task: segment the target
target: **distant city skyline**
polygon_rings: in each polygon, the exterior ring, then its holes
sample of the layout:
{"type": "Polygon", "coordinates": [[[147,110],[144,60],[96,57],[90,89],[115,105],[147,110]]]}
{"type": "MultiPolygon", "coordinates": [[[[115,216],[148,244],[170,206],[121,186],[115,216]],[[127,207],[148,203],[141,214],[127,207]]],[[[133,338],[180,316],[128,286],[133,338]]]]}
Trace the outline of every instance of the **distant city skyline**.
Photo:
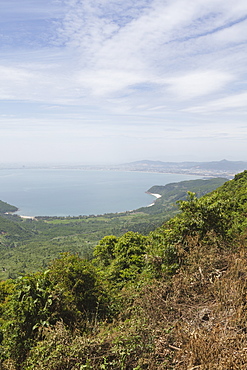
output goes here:
{"type": "Polygon", "coordinates": [[[247,2],[243,0],[168,0],[164,2],[159,0],[38,0],[1,0],[0,45],[0,163],[59,163],[118,164],[146,159],[170,162],[195,161],[216,161],[224,159],[232,161],[247,161],[247,2]]]}

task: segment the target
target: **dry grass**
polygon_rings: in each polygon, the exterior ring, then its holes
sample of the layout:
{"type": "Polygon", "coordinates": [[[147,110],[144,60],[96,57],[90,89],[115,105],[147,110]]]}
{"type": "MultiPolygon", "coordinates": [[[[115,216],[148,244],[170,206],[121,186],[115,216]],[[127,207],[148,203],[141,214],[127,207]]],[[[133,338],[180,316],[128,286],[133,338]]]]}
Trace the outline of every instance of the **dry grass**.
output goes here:
{"type": "Polygon", "coordinates": [[[207,370],[232,370],[247,369],[247,250],[245,246],[245,241],[239,242],[234,251],[227,249],[220,249],[213,241],[212,235],[211,242],[200,243],[195,239],[190,240],[190,252],[184,253],[182,257],[186,263],[176,276],[169,282],[147,288],[142,302],[150,330],[153,334],[154,345],[155,349],[152,358],[152,363],[155,358],[155,365],[150,366],[149,369],[157,369],[190,370],[194,369],[207,370]]]}

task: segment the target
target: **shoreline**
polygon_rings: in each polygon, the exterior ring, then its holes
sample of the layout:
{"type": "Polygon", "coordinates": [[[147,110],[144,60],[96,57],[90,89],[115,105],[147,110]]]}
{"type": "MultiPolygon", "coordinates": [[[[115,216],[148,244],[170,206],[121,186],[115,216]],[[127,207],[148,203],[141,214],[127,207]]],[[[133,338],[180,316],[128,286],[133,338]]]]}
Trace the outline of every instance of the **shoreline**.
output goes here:
{"type": "Polygon", "coordinates": [[[163,197],[162,196],[162,195],[154,193],[147,192],[147,194],[149,194],[155,197],[156,197],[156,199],[163,197]]]}
{"type": "Polygon", "coordinates": [[[18,215],[20,217],[24,219],[28,219],[37,220],[34,216],[30,216],[18,215]]]}
{"type": "Polygon", "coordinates": [[[149,205],[145,206],[147,207],[150,207],[154,205],[155,205],[156,200],[162,197],[162,195],[161,194],[151,193],[150,192],[146,192],[146,193],[155,197],[156,198],[154,202],[149,205]]]}
{"type": "MultiPolygon", "coordinates": [[[[156,199],[150,204],[143,207],[150,207],[154,205],[157,199],[161,198],[162,196],[161,194],[146,192],[146,193],[155,197],[156,199]]],[[[37,218],[34,216],[27,216],[21,215],[14,213],[7,212],[4,214],[14,214],[19,217],[23,219],[29,219],[37,221],[37,218]]],[[[72,217],[70,216],[40,216],[43,217],[65,217],[63,218],[72,217]]],[[[119,214],[127,212],[134,212],[134,210],[127,210],[129,211],[121,212],[116,212],[116,214],[119,214]]],[[[93,217],[102,216],[102,214],[97,214],[99,215],[93,215],[93,217]]],[[[85,217],[90,217],[86,215],[85,215],[85,217]]],[[[74,217],[79,217],[77,216],[71,216],[74,217]]],[[[18,212],[17,210],[16,212],[18,212]]]]}
{"type": "Polygon", "coordinates": [[[5,212],[6,215],[10,215],[17,216],[24,219],[27,219],[38,220],[34,217],[36,216],[26,216],[17,214],[16,212],[20,211],[18,209],[17,211],[11,212],[5,212]]]}
{"type": "MultiPolygon", "coordinates": [[[[59,215],[61,214],[56,215],[48,216],[50,215],[39,216],[41,215],[35,216],[34,217],[30,211],[31,215],[25,215],[25,210],[23,213],[18,208],[18,211],[13,213],[13,214],[18,216],[23,219],[36,220],[40,217],[62,217],[66,218],[69,217],[73,217],[77,218],[81,216],[83,216],[88,217],[92,215],[95,217],[103,215],[109,213],[114,213],[119,214],[129,212],[134,212],[135,208],[131,208],[134,206],[130,206],[128,210],[124,211],[110,212],[105,212],[92,214],[92,213],[86,214],[88,213],[76,215],[75,216],[70,214],[66,215],[59,215]]],[[[187,178],[189,182],[191,176],[193,180],[198,178],[202,176],[194,176],[196,175],[177,173],[178,174],[172,173],[174,174],[168,173],[162,173],[157,171],[156,173],[160,175],[174,175],[175,179],[168,179],[170,180],[166,182],[168,183],[173,182],[178,182],[183,180],[181,179],[177,179],[176,177],[180,175],[181,176],[187,178]]],[[[146,193],[154,197],[156,199],[151,200],[151,204],[146,204],[150,201],[146,202],[145,202],[143,206],[136,208],[136,209],[141,208],[149,207],[154,205],[157,199],[161,198],[162,196],[163,195],[157,193],[153,193],[146,191],[146,193]]],[[[121,168],[120,172],[127,173],[125,172],[133,173],[135,172],[144,173],[144,171],[129,171],[123,170],[121,168]]],[[[155,173],[152,171],[145,171],[147,173],[155,173]]],[[[72,169],[76,171],[78,170],[76,169],[72,169]]],[[[36,214],[37,215],[38,212],[35,212],[36,214]]],[[[42,169],[38,169],[41,170],[42,172],[42,169]]]]}
{"type": "Polygon", "coordinates": [[[110,166],[87,166],[63,166],[55,165],[53,166],[31,166],[1,167],[0,165],[0,170],[66,170],[97,171],[105,171],[128,172],[151,173],[163,174],[176,175],[181,175],[196,176],[208,178],[217,177],[225,177],[230,179],[234,177],[234,175],[238,173],[238,170],[232,172],[232,170],[213,170],[215,169],[210,170],[196,169],[198,170],[188,168],[182,169],[160,169],[152,168],[146,169],[138,168],[135,169],[123,167],[125,168],[110,166]]]}

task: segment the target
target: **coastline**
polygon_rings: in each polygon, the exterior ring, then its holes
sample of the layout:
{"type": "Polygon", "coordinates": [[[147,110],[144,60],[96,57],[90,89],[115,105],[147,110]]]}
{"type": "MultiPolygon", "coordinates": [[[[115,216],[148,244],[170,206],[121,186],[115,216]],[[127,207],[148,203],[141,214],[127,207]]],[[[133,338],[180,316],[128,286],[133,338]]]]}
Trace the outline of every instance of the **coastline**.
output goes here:
{"type": "Polygon", "coordinates": [[[37,222],[37,220],[34,216],[30,216],[18,215],[20,217],[24,219],[29,219],[36,220],[37,222]]]}
{"type": "MultiPolygon", "coordinates": [[[[115,174],[108,176],[109,171],[103,171],[107,173],[100,175],[97,170],[91,177],[91,174],[86,175],[82,174],[78,171],[79,173],[75,175],[76,184],[75,191],[78,192],[78,198],[80,201],[78,204],[82,204],[82,210],[77,211],[78,206],[75,211],[73,209],[65,213],[61,211],[55,212],[44,211],[40,212],[36,209],[33,211],[30,207],[30,211],[26,213],[24,207],[20,207],[15,214],[23,219],[27,219],[31,220],[35,218],[36,214],[39,218],[40,215],[44,215],[48,217],[77,217],[83,215],[87,216],[94,215],[101,215],[107,213],[117,213],[130,212],[137,209],[148,206],[150,202],[152,206],[157,199],[161,197],[161,194],[156,193],[149,193],[153,198],[145,196],[145,188],[148,189],[153,184],[160,184],[166,185],[167,183],[183,181],[186,180],[195,179],[195,177],[190,175],[172,174],[174,175],[162,173],[144,174],[143,171],[128,171],[129,175],[123,170],[121,175],[115,174]],[[94,207],[95,200],[99,198],[101,187],[104,191],[109,188],[108,182],[109,182],[108,178],[113,179],[112,184],[117,183],[118,189],[122,189],[122,187],[124,191],[126,187],[124,184],[128,180],[127,185],[130,186],[129,183],[134,185],[138,183],[140,188],[142,187],[142,192],[137,194],[137,199],[141,198],[140,199],[140,205],[138,204],[136,205],[134,201],[133,192],[128,198],[129,205],[124,204],[117,208],[113,210],[108,210],[107,206],[102,210],[98,207],[95,206],[96,209],[87,211],[90,206],[90,202],[86,200],[84,203],[82,201],[84,201],[81,195],[87,190],[86,186],[90,186],[89,182],[86,180],[91,179],[96,180],[92,182],[98,184],[100,178],[102,183],[97,191],[92,203],[94,207]],[[86,179],[85,186],[84,183],[84,178],[86,179]],[[138,176],[140,172],[142,175],[138,176]],[[132,199],[133,203],[129,201],[132,199]]],[[[20,184],[20,190],[22,190],[21,186],[26,186],[24,179],[27,177],[22,174],[17,173],[16,178],[24,181],[17,181],[16,183],[20,184]]],[[[55,174],[57,173],[52,174],[44,172],[47,178],[52,180],[57,187],[58,185],[58,191],[60,185],[55,182],[56,178],[60,178],[55,174]]],[[[72,177],[70,175],[68,178],[67,171],[65,174],[62,172],[58,176],[65,176],[66,179],[72,177]]],[[[110,198],[112,204],[112,199],[115,199],[119,191],[112,194],[115,198],[111,195],[110,198]]],[[[65,186],[70,185],[71,180],[68,184],[65,181],[65,186]]],[[[115,204],[118,204],[119,194],[115,204]]],[[[35,175],[35,179],[37,179],[36,172],[34,172],[35,175]]],[[[72,198],[70,204],[73,204],[73,199],[72,198]]],[[[92,192],[90,187],[90,189],[89,194],[93,193],[92,192]]],[[[33,175],[31,171],[29,177],[33,175]]],[[[37,180],[34,184],[34,188],[35,188],[37,180]]],[[[136,186],[134,186],[134,189],[139,188],[136,186]]],[[[11,200],[12,204],[15,201],[11,200]]],[[[111,185],[110,189],[113,187],[111,185]]],[[[30,186],[30,184],[27,185],[30,186]]],[[[42,186],[41,189],[42,192],[42,186]]]]}
{"type": "Polygon", "coordinates": [[[162,196],[162,195],[154,193],[146,192],[146,193],[155,197],[156,199],[154,202],[147,206],[145,207],[150,207],[154,205],[157,199],[161,198],[162,196]]]}
{"type": "MultiPolygon", "coordinates": [[[[234,177],[234,175],[244,170],[237,168],[236,170],[229,168],[224,169],[221,168],[217,169],[208,167],[209,168],[200,168],[200,164],[208,163],[206,162],[196,162],[192,167],[188,166],[182,168],[178,165],[184,162],[174,162],[174,166],[171,168],[170,166],[158,167],[153,167],[152,165],[148,167],[137,166],[125,165],[101,165],[71,165],[67,164],[63,165],[43,165],[39,164],[35,165],[12,165],[0,166],[0,170],[67,170],[95,171],[105,171],[128,172],[151,173],[167,174],[174,175],[181,175],[196,176],[208,178],[215,177],[226,177],[230,179],[234,177]]],[[[212,162],[213,164],[218,163],[216,162],[212,162]]],[[[224,161],[219,161],[220,163],[224,161]]],[[[229,161],[231,163],[235,163],[233,162],[229,161]]]]}
{"type": "Polygon", "coordinates": [[[162,197],[162,195],[148,192],[146,193],[149,194],[157,198],[157,199],[162,197]]]}
{"type": "MultiPolygon", "coordinates": [[[[154,205],[157,199],[161,198],[163,196],[160,194],[153,193],[147,192],[146,193],[155,197],[156,199],[150,204],[145,207],[150,207],[154,205]]],[[[37,221],[37,218],[34,216],[30,216],[18,215],[18,214],[16,215],[23,219],[29,219],[37,221]]],[[[118,214],[124,213],[122,212],[115,212],[118,214]]],[[[125,211],[128,212],[133,212],[133,210],[128,210],[130,211],[125,211]]],[[[96,216],[102,216],[100,215],[94,215],[94,216],[98,217],[96,216]]],[[[68,216],[62,216],[66,218],[68,216]]],[[[8,214],[8,212],[5,213],[8,214]]],[[[75,217],[77,216],[72,216],[75,217]]]]}
{"type": "Polygon", "coordinates": [[[6,215],[12,215],[17,216],[24,219],[28,219],[37,220],[34,216],[28,216],[20,215],[15,212],[17,212],[20,210],[18,209],[17,211],[11,212],[5,212],[6,215]]]}

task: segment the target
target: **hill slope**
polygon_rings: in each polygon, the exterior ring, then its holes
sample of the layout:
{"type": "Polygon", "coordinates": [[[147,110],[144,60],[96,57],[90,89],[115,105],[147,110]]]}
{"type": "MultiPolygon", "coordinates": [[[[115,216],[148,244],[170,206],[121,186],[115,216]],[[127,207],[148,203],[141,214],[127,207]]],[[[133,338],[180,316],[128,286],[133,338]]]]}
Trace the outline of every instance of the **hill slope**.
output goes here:
{"type": "Polygon", "coordinates": [[[164,186],[157,185],[150,188],[146,193],[154,194],[158,194],[162,196],[157,199],[152,207],[144,208],[141,209],[143,212],[151,214],[156,214],[164,212],[166,210],[167,212],[176,209],[176,202],[180,200],[185,200],[187,196],[187,192],[190,191],[196,193],[197,196],[200,197],[216,189],[228,180],[224,178],[215,178],[211,179],[201,179],[189,181],[183,181],[175,183],[171,183],[164,186]]]}
{"type": "Polygon", "coordinates": [[[45,272],[32,274],[23,278],[0,283],[0,302],[1,366],[3,370],[59,369],[74,370],[87,369],[142,370],[149,369],[186,370],[190,369],[211,370],[247,370],[247,338],[246,334],[247,320],[246,308],[247,276],[247,170],[200,199],[190,192],[186,201],[180,201],[181,212],[158,229],[145,236],[132,231],[120,236],[106,236],[96,246],[92,263],[75,256],[66,254],[55,260],[45,272]]]}
{"type": "Polygon", "coordinates": [[[0,214],[2,214],[8,212],[14,212],[18,210],[18,208],[7,203],[0,200],[0,214]]]}

